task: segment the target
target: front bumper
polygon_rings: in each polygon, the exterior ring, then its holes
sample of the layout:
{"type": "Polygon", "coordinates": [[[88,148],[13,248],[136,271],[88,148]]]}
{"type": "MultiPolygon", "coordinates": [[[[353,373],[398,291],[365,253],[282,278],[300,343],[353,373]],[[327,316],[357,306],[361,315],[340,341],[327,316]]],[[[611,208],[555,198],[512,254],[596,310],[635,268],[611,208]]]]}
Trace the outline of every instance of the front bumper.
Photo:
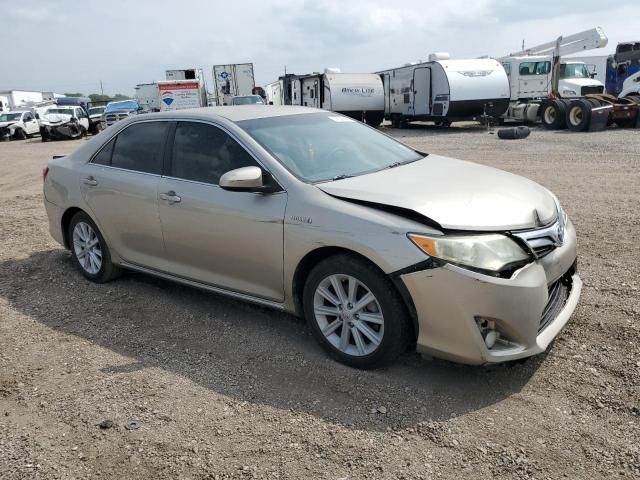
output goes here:
{"type": "Polygon", "coordinates": [[[576,270],[576,240],[574,228],[569,222],[564,244],[543,258],[522,268],[509,279],[491,277],[449,264],[444,266],[405,274],[401,278],[409,293],[415,307],[418,325],[417,351],[458,362],[476,365],[514,360],[543,352],[564,327],[577,305],[582,285],[576,270]],[[502,339],[491,348],[487,347],[477,323],[482,320],[489,320],[500,333],[502,339]]]}

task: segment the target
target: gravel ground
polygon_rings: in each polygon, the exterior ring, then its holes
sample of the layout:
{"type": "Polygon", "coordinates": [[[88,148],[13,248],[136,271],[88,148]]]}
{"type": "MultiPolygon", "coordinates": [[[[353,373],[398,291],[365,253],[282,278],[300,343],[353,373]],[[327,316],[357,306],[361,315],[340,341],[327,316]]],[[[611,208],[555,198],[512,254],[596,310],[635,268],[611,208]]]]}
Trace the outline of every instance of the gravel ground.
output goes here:
{"type": "Polygon", "coordinates": [[[106,285],[90,284],[73,269],[69,254],[50,238],[42,202],[40,170],[52,153],[70,153],[81,141],[42,143],[38,139],[0,143],[0,477],[49,479],[94,478],[272,479],[587,478],[640,478],[640,280],[640,132],[616,130],[587,134],[535,130],[525,141],[501,141],[478,126],[465,125],[445,130],[422,126],[390,132],[416,148],[487,164],[530,177],[556,192],[578,229],[583,296],[573,318],[548,353],[520,363],[484,368],[460,366],[407,354],[385,371],[361,372],[336,364],[324,355],[300,319],[134,273],[106,285]]]}

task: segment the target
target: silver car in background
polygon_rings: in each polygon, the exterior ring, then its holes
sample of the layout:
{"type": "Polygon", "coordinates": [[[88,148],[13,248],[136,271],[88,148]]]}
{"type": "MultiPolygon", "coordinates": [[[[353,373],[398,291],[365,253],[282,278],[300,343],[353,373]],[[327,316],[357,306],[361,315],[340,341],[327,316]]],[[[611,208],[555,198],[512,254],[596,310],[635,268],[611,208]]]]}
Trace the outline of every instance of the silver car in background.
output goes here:
{"type": "Polygon", "coordinates": [[[85,277],[98,283],[110,280],[127,268],[305,316],[318,341],[339,361],[358,368],[373,368],[391,362],[412,343],[421,352],[468,364],[481,364],[518,359],[543,352],[564,326],[577,305],[582,285],[576,270],[576,232],[555,196],[543,187],[524,178],[478,164],[418,152],[368,126],[332,112],[298,107],[245,106],[204,108],[136,116],[120,122],[91,139],[67,157],[51,160],[45,170],[44,195],[52,236],[71,251],[73,261],[85,277]]]}

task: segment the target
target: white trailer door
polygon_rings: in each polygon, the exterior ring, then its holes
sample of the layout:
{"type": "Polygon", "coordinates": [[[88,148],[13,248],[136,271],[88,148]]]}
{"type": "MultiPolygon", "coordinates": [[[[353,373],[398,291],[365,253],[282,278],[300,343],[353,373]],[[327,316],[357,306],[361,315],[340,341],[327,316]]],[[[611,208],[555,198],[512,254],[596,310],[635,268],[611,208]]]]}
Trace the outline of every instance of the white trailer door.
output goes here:
{"type": "Polygon", "coordinates": [[[391,105],[390,82],[390,74],[386,72],[383,76],[384,98],[384,114],[391,114],[391,105]]]}
{"type": "Polygon", "coordinates": [[[413,99],[413,115],[424,115],[430,113],[430,102],[431,80],[431,70],[427,67],[423,67],[414,69],[413,88],[414,92],[413,99]]]}

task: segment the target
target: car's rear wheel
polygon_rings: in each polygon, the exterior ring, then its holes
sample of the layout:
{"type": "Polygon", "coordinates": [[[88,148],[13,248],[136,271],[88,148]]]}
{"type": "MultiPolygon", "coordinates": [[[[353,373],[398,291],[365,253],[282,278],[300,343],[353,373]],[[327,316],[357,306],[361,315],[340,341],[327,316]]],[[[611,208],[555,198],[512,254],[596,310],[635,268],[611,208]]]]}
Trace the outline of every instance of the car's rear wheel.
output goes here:
{"type": "Polygon", "coordinates": [[[395,360],[406,348],[411,328],[405,306],[390,281],[374,266],[360,259],[347,255],[339,255],[324,260],[311,271],[305,284],[303,299],[304,313],[316,337],[333,358],[352,367],[367,369],[380,367],[395,360]]]}
{"type": "Polygon", "coordinates": [[[68,237],[74,263],[80,270],[87,279],[98,283],[108,282],[120,274],[120,269],[112,263],[108,247],[102,235],[96,225],[86,213],[82,212],[78,212],[72,219],[69,225],[68,237]]]}

